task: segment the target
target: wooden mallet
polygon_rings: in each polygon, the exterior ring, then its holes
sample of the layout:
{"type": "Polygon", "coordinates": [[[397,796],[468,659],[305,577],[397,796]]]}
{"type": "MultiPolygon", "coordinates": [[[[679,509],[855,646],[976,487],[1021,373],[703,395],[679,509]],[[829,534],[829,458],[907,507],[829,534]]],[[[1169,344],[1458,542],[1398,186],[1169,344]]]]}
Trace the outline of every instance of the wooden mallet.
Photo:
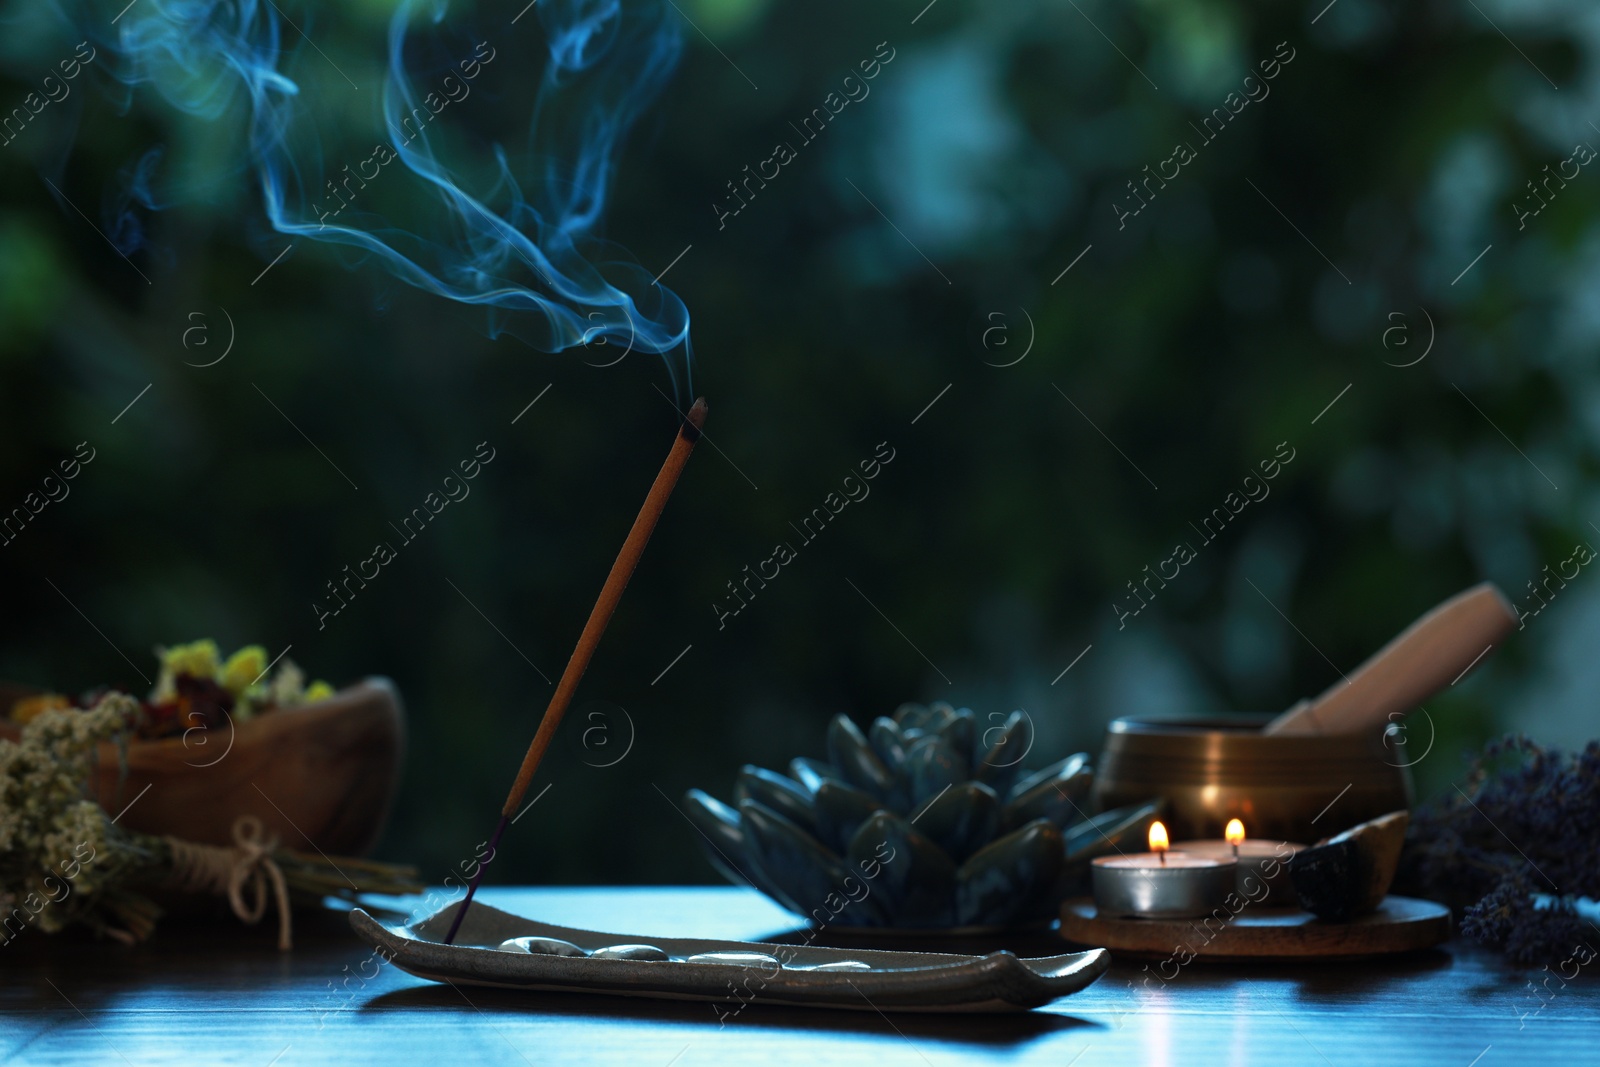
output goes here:
{"type": "Polygon", "coordinates": [[[1341,735],[1383,731],[1400,718],[1465,675],[1519,627],[1519,615],[1494,583],[1484,582],[1453,597],[1430,610],[1342,681],[1335,683],[1314,700],[1303,700],[1268,723],[1262,732],[1277,735],[1341,735]]]}
{"type": "Polygon", "coordinates": [[[452,945],[488,866],[495,856],[503,834],[520,805],[566,711],[692,451],[699,440],[708,409],[703,397],[694,402],[678,431],[667,458],[654,481],[605,582],[525,756],[488,845],[490,853],[471,880],[466,896],[455,916],[443,943],[452,945]]]}

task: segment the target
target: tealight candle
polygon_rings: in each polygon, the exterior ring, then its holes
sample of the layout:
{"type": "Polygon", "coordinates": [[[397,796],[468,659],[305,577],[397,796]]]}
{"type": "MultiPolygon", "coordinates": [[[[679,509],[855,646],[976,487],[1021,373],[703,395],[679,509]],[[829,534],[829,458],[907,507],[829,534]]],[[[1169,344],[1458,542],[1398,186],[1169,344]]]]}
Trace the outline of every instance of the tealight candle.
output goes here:
{"type": "Polygon", "coordinates": [[[1297,843],[1247,838],[1242,820],[1230,819],[1225,829],[1223,841],[1205,840],[1181,842],[1173,846],[1173,851],[1204,858],[1231,858],[1236,861],[1234,889],[1241,898],[1253,904],[1293,904],[1287,870],[1289,859],[1305,846],[1297,843]]]}
{"type": "Polygon", "coordinates": [[[1170,850],[1166,827],[1158,820],[1151,825],[1149,836],[1150,853],[1101,857],[1092,861],[1093,892],[1099,914],[1108,917],[1187,918],[1202,916],[1220,906],[1234,888],[1236,861],[1231,857],[1208,857],[1170,850]]]}

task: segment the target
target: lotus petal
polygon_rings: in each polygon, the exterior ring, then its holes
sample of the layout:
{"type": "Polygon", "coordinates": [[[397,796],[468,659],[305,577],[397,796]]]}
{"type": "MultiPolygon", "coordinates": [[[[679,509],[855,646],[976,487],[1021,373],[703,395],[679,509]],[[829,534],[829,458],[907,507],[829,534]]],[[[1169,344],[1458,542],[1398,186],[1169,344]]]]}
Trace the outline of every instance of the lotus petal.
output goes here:
{"type": "Polygon", "coordinates": [[[928,736],[914,742],[908,752],[905,766],[910,788],[911,805],[918,806],[926,803],[945,789],[966,780],[968,776],[967,760],[948,742],[939,736],[928,736]]]}
{"type": "Polygon", "coordinates": [[[970,708],[959,708],[939,724],[938,732],[969,765],[973,757],[977,734],[977,719],[975,714],[970,708]]]}
{"type": "Polygon", "coordinates": [[[1062,866],[1062,837],[1060,829],[1047,819],[1038,819],[997,840],[974,854],[958,871],[956,894],[956,918],[958,925],[1004,925],[1045,914],[1054,906],[1054,891],[1062,866]]]}
{"type": "Polygon", "coordinates": [[[882,802],[869,794],[843,783],[829,780],[822,783],[814,795],[817,835],[822,843],[842,854],[861,824],[883,807],[882,802]]]}
{"type": "Polygon", "coordinates": [[[1034,738],[1031,719],[1022,711],[1015,711],[1000,725],[984,731],[979,738],[977,747],[984,750],[977,759],[973,771],[976,779],[989,785],[1001,796],[1006,796],[1020,772],[1034,738]]]}
{"type": "Polygon", "coordinates": [[[1149,826],[1163,811],[1165,804],[1160,799],[1145,803],[1109,810],[1070,827],[1064,834],[1064,856],[1070,862],[1088,860],[1115,852],[1138,851],[1145,851],[1149,826]]]}
{"type": "Polygon", "coordinates": [[[1076,753],[1057,761],[1042,769],[1024,774],[1015,784],[1006,799],[1012,802],[1044,782],[1061,777],[1063,771],[1074,771],[1087,766],[1089,758],[1086,753],[1076,753]]]}
{"type": "Polygon", "coordinates": [[[1039,774],[1029,776],[1013,788],[1011,801],[1005,806],[1004,825],[1009,828],[1015,828],[1039,818],[1048,818],[1058,826],[1071,826],[1083,820],[1087,797],[1093,781],[1092,771],[1088,767],[1088,755],[1080,753],[1058,762],[1039,774]]]}
{"type": "Polygon", "coordinates": [[[842,782],[845,780],[838,768],[822,761],[806,757],[798,757],[790,761],[789,767],[792,778],[797,781],[807,790],[814,793],[823,780],[830,779],[842,782]]]}
{"type": "Polygon", "coordinates": [[[1117,852],[1145,852],[1150,823],[1160,816],[1165,806],[1164,801],[1158,799],[1146,803],[1108,810],[1065,830],[1063,844],[1065,863],[1057,894],[1061,898],[1089,892],[1090,862],[1096,857],[1117,852]]]}
{"type": "Polygon", "coordinates": [[[691,823],[698,831],[707,859],[722,875],[735,884],[749,884],[765,893],[769,891],[763,886],[755,883],[746,872],[749,865],[745,860],[746,844],[738,812],[698,789],[690,789],[684,794],[685,813],[691,823]]]}
{"type": "Polygon", "coordinates": [[[927,717],[929,710],[927,706],[919,703],[911,702],[901,703],[895,711],[892,717],[902,729],[921,728],[923,722],[927,717]]]}
{"type": "Polygon", "coordinates": [[[982,782],[968,781],[956,785],[931,801],[914,816],[915,827],[941,847],[954,862],[960,864],[993,838],[1000,826],[1001,806],[996,792],[982,782]]]}
{"type": "Polygon", "coordinates": [[[829,726],[827,739],[830,762],[839,768],[847,783],[881,798],[887,798],[894,785],[894,777],[873,751],[858,727],[848,717],[841,714],[834,717],[829,726]]]}
{"type": "Polygon", "coordinates": [[[942,735],[944,730],[949,727],[957,715],[956,709],[950,704],[943,702],[936,702],[930,706],[928,713],[920,725],[925,733],[942,735]]]}
{"type": "Polygon", "coordinates": [[[811,793],[794,780],[773,771],[747,764],[741,770],[735,784],[733,796],[735,807],[747,799],[753,799],[780,813],[809,832],[815,833],[817,823],[811,793]]]}
{"type": "Polygon", "coordinates": [[[904,740],[899,726],[893,720],[886,717],[877,717],[870,726],[868,734],[869,743],[875,753],[891,773],[897,772],[904,761],[906,753],[904,740]]]}
{"type": "Polygon", "coordinates": [[[848,856],[853,866],[867,875],[871,893],[887,898],[884,907],[897,927],[940,927],[952,924],[957,866],[933,841],[916,831],[906,820],[882,810],[863,823],[849,845],[848,856]]]}
{"type": "Polygon", "coordinates": [[[739,810],[748,845],[748,854],[763,877],[778,889],[792,905],[787,904],[819,925],[885,925],[887,916],[871,897],[852,898],[864,883],[836,855],[784,816],[753,800],[745,800],[739,810]]]}

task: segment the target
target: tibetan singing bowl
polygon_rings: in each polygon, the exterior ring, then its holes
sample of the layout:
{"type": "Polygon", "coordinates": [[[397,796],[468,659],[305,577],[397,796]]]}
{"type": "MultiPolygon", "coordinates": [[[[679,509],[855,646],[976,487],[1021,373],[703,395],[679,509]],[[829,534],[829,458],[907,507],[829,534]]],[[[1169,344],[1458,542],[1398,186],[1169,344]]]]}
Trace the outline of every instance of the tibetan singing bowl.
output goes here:
{"type": "Polygon", "coordinates": [[[1402,736],[1396,734],[1321,736],[1264,735],[1259,731],[1263,719],[1247,716],[1197,718],[1134,715],[1110,722],[1093,790],[1094,801],[1101,810],[1164,796],[1172,841],[1220,838],[1229,819],[1241,818],[1251,838],[1311,843],[1378,815],[1410,807],[1414,793],[1402,736]]]}

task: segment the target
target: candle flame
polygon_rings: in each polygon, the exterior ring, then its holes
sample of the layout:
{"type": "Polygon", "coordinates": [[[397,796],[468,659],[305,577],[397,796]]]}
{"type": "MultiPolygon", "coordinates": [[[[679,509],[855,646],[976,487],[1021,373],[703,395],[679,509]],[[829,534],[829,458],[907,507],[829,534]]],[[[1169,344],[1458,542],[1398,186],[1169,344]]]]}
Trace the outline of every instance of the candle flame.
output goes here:
{"type": "Polygon", "coordinates": [[[1225,839],[1230,845],[1237,846],[1245,840],[1246,834],[1244,826],[1241,820],[1235,818],[1228,822],[1225,829],[1225,839]]]}
{"type": "Polygon", "coordinates": [[[1152,823],[1149,830],[1148,839],[1150,850],[1156,853],[1164,853],[1169,847],[1169,839],[1167,829],[1161,821],[1157,820],[1152,823]]]}

